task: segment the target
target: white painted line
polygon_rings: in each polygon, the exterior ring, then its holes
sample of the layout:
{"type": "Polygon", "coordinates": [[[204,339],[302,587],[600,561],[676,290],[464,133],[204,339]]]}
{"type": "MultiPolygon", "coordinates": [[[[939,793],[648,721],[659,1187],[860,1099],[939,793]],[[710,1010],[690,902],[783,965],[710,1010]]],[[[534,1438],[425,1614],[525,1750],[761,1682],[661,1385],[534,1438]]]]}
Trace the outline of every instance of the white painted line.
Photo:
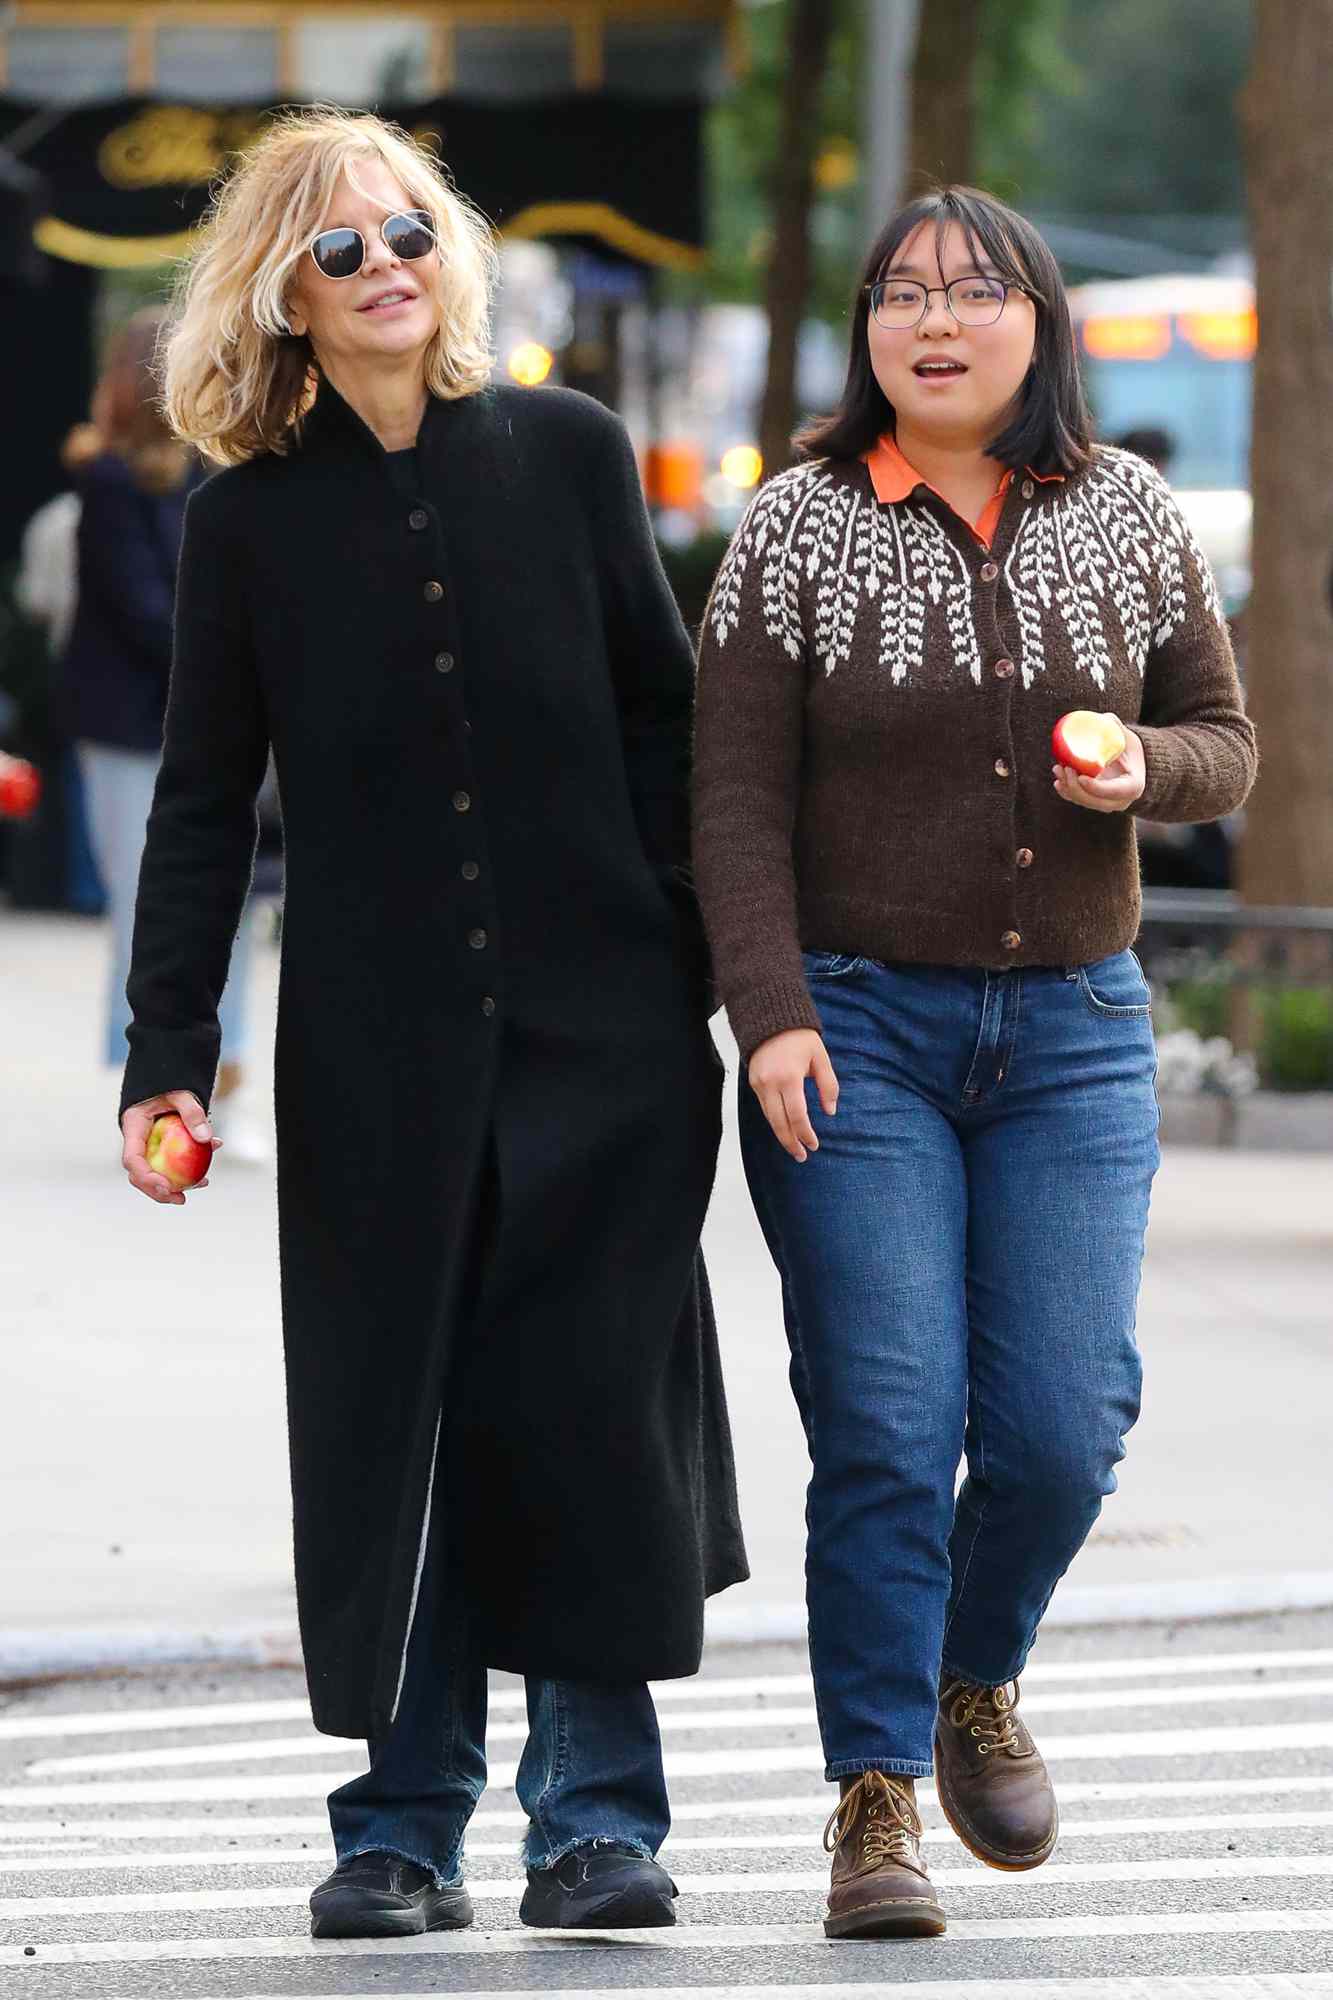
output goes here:
{"type": "MultiPolygon", "coordinates": [[[[1262,1975],[1112,1977],[1069,1980],[1043,1978],[1026,1984],[1024,2000],[1333,2000],[1333,1975],[1311,1973],[1262,1975]]],[[[783,2000],[865,2000],[868,1992],[891,1990],[838,1982],[813,1985],[749,1985],[576,1989],[578,2000],[624,2000],[628,1992],[647,1992],[653,2000],[772,2000],[779,1993],[783,2000]]],[[[909,2000],[1015,2000],[1015,1981],[966,1980],[893,1982],[891,1993],[909,2000]]],[[[505,2000],[552,2000],[551,1988],[505,1990],[505,2000]]],[[[454,2000],[495,2000],[495,1988],[454,1993],[454,2000]]],[[[420,1988],[413,1995],[377,1993],[376,2000],[419,2000],[420,1988]]],[[[250,2000],[283,2000],[283,1996],[250,1996],[250,2000]]],[[[345,1996],[323,1996],[323,2000],[345,2000],[345,1996]]]]}
{"type": "MultiPolygon", "coordinates": [[[[1283,1856],[1169,1858],[1083,1863],[1048,1862],[1038,1871],[1002,1876],[978,1863],[931,1870],[936,1885],[1019,1893],[1053,1887],[1203,1881],[1333,1879],[1333,1854],[1283,1856]]],[[[0,1922],[62,1916],[154,1914],[304,1906],[311,1883],[244,1888],[0,1898],[0,1922]]],[[[827,1866],[779,1873],[723,1871],[675,1877],[681,1896],[790,1894],[828,1891],[827,1866]]],[[[474,1900],[519,1899],[526,1885],[523,1878],[472,1879],[467,1886],[474,1900]]]]}
{"type": "MultiPolygon", "coordinates": [[[[0,1787],[0,1805],[34,1809],[44,1805],[190,1802],[323,1796],[329,1788],[364,1773],[364,1760],[316,1771],[220,1778],[154,1779],[123,1782],[66,1782],[0,1787]]],[[[1224,1755],[1254,1755],[1280,1750],[1333,1749],[1333,1722],[1089,1734],[1040,1740],[1046,1762],[1224,1755]]],[[[783,1771],[822,1772],[823,1762],[815,1746],[782,1744],[747,1750],[722,1749],[665,1753],[664,1766],[667,1778],[707,1778],[725,1775],[768,1775],[783,1771]]],[[[513,1761],[490,1766],[491,1789],[511,1788],[518,1767],[513,1761]]]]}
{"type": "MultiPolygon", "coordinates": [[[[262,1762],[292,1758],[346,1758],[346,1740],[311,1733],[289,1736],[136,1750],[53,1756],[34,1760],[25,1769],[34,1778],[67,1774],[181,1768],[219,1763],[262,1762]]],[[[1276,1682],[1251,1682],[1145,1690],[1116,1688],[1090,1697],[1086,1690],[1039,1695],[1023,1703],[1024,1714],[1074,1713],[1209,1703],[1236,1705],[1333,1696],[1333,1677],[1276,1682]]],[[[747,1732],[753,1730],[814,1727],[817,1719],[813,1703],[799,1706],[711,1710],[661,1715],[662,1730],[747,1732]]],[[[526,1720],[489,1726],[487,1743],[525,1739],[529,1728],[526,1720]]]]}
{"type": "MultiPolygon", "coordinates": [[[[41,1965],[286,1960],[382,1957],[465,1957],[559,1952],[568,1960],[572,1951],[596,1946],[602,1963],[611,1947],[631,1950],[633,1963],[643,1964],[646,1951],[668,1954],[683,1950],[746,1950],[817,1946],[821,1966],[846,1953],[850,1963],[866,1964],[865,1943],[827,1943],[817,1922],[808,1924],[684,1925],[675,1928],[579,1934],[576,1945],[568,1933],[525,1930],[441,1932],[397,1940],[315,1940],[299,1935],[113,1941],[39,1946],[31,1957],[19,1946],[0,1946],[0,1966],[15,1965],[31,1970],[41,1965]]],[[[1257,1935],[1317,1935],[1333,1933],[1333,1910],[1253,1910],[1242,1912],[1191,1912],[950,1921],[947,1935],[930,1941],[931,1953],[942,1953],[951,1944],[979,1942],[1042,1942],[1060,1939],[1192,1936],[1218,1940],[1257,1935]]]]}
{"type": "MultiPolygon", "coordinates": [[[[300,1867],[309,1872],[331,1866],[334,1854],[326,1825],[321,1839],[302,1848],[274,1847],[142,1850],[130,1847],[83,1849],[49,1858],[59,1844],[0,1855],[0,1876],[274,1867],[300,1867]]],[[[1060,1840],[1144,1837],[1155,1841],[1204,1834],[1236,1836],[1270,1831],[1333,1827],[1333,1810],[1229,1814],[1223,1823],[1216,1814],[1091,1820],[1061,1819],[1060,1840]]],[[[746,1834],[724,1828],[711,1835],[671,1835],[660,1852],[664,1865],[673,1865],[678,1855],[727,1852],[822,1852],[822,1827],[829,1801],[819,1800],[807,1826],[790,1831],[746,1834]]],[[[466,1839],[466,1860],[515,1859],[521,1838],[518,1828],[508,1840],[466,1839]]],[[[926,1828],[925,1843],[957,1846],[957,1837],[947,1825],[926,1828]]],[[[1052,1880],[1051,1865],[1046,1866],[1042,1880],[1052,1880]]]]}
{"type": "MultiPolygon", "coordinates": [[[[326,1814],[243,1815],[239,1816],[121,1817],[83,1820],[0,1820],[1,1838],[43,1842],[41,1852],[51,1852],[70,1835],[85,1842],[250,1837],[254,1838],[305,1837],[323,1843],[329,1832],[326,1814]]],[[[1090,1781],[1062,1782],[1059,1788],[1061,1806],[1083,1803],[1107,1804],[1141,1798],[1152,1800],[1215,1798],[1233,1804],[1239,1799],[1333,1794],[1333,1772],[1324,1775],[1280,1774],[1230,1779],[1090,1781]]],[[[832,1789],[798,1796],[729,1798],[716,1801],[682,1801],[672,1804],[673,1822],[679,1825],[716,1820],[789,1819],[824,1819],[831,1808],[832,1789]]],[[[482,1803],[471,1824],[478,1833],[504,1828],[525,1829],[528,1817],[521,1811],[482,1803]]],[[[925,1781],[918,1784],[918,1805],[928,1812],[936,1806],[932,1787],[925,1781]]],[[[1323,1815],[1301,1816],[1302,1823],[1321,1824],[1323,1815]]]]}
{"type": "MultiPolygon", "coordinates": [[[[310,1723],[310,1707],[305,1699],[206,1704],[152,1709],[127,1708],[0,1719],[0,1742],[37,1738],[118,1735],[290,1722],[310,1723]]],[[[1139,1655],[1131,1658],[1043,1663],[1034,1658],[1023,1675],[1024,1700],[1036,1698],[1029,1692],[1061,1681],[1083,1685],[1109,1680],[1156,1678],[1188,1679],[1204,1674],[1312,1670],[1333,1667],[1333,1647],[1203,1654],[1139,1655]]],[[[681,1703],[764,1697],[808,1696],[812,1687],[808,1671],[768,1675],[710,1675],[650,1684],[659,1708],[681,1703]]],[[[492,1711],[522,1710],[526,1702],[522,1689],[492,1687],[488,1700],[492,1711]]]]}

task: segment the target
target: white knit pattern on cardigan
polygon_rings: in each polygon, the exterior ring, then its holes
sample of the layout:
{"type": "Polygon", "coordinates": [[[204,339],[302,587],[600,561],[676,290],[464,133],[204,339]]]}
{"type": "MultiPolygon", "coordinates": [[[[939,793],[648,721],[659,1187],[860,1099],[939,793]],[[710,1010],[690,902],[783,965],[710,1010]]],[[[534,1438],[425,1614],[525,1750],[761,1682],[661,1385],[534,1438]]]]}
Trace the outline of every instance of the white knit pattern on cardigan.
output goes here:
{"type": "MultiPolygon", "coordinates": [[[[932,512],[921,504],[879,504],[870,485],[853,484],[823,462],[814,462],[777,475],[754,499],[719,571],[708,613],[712,635],[722,648],[739,623],[742,593],[752,565],[757,566],[764,630],[795,660],[807,655],[827,676],[850,657],[858,618],[879,619],[878,661],[893,685],[909,687],[924,658],[928,617],[933,613],[944,622],[956,669],[980,686],[983,662],[971,610],[974,565],[932,512]]],[[[1064,488],[1045,487],[1042,503],[1024,513],[1002,571],[1021,637],[1018,661],[1022,686],[1030,688],[1045,671],[1045,636],[1054,622],[1063,628],[1078,672],[1087,675],[1091,691],[1105,691],[1113,657],[1125,659],[1142,675],[1151,648],[1169,639],[1186,614],[1185,565],[1192,569],[1203,604],[1220,626],[1224,616],[1212,571],[1167,484],[1143,459],[1103,445],[1087,473],[1064,488]]]]}

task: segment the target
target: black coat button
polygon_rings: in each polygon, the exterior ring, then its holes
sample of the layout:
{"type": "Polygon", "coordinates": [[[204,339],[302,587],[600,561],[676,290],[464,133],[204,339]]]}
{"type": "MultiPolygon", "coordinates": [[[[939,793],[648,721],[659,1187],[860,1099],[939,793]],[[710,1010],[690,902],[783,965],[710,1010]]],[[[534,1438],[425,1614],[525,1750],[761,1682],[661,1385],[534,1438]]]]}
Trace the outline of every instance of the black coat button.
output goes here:
{"type": "Polygon", "coordinates": [[[487,933],[484,929],[478,928],[469,932],[468,937],[469,946],[473,949],[479,951],[486,948],[488,941],[487,933]]]}
{"type": "Polygon", "coordinates": [[[426,529],[429,524],[429,516],[426,510],[422,508],[415,508],[409,513],[408,524],[413,531],[420,531],[426,529]]]}
{"type": "Polygon", "coordinates": [[[454,793],[452,797],[452,804],[457,812],[464,813],[470,809],[471,803],[470,795],[466,791],[460,790],[454,793]]]}
{"type": "Polygon", "coordinates": [[[470,882],[478,879],[480,871],[479,866],[476,862],[468,860],[462,864],[461,870],[462,878],[470,882]]]}
{"type": "Polygon", "coordinates": [[[423,594],[426,601],[430,603],[438,603],[444,595],[443,585],[437,581],[431,580],[425,584],[423,594]]]}
{"type": "Polygon", "coordinates": [[[447,674],[453,670],[455,663],[454,655],[447,651],[442,651],[435,656],[434,664],[437,671],[443,674],[447,674]]]}
{"type": "Polygon", "coordinates": [[[490,996],[485,996],[482,1001],[481,1005],[483,1014],[488,1017],[493,1016],[496,1010],[496,1004],[494,999],[490,996]]]}

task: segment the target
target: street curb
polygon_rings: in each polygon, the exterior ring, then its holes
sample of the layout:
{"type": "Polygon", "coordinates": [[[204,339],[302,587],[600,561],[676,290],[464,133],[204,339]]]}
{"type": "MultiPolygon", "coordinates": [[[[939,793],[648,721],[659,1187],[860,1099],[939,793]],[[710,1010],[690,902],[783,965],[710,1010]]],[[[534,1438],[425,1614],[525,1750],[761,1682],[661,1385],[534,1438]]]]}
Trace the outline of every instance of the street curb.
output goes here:
{"type": "MultiPolygon", "coordinates": [[[[100,1676],[178,1665],[211,1665],[300,1668],[302,1657],[298,1631],[268,1626],[231,1626],[188,1632],[157,1628],[77,1628],[10,1632],[0,1643],[0,1689],[43,1680],[100,1676]]],[[[1268,1573],[1138,1584],[1071,1587],[1056,1595],[1042,1623],[1047,1627],[1090,1627],[1137,1623],[1162,1623],[1333,1608],[1333,1571],[1268,1573]]],[[[723,1596],[709,1603],[705,1630],[710,1643],[721,1645],[803,1642],[807,1636],[804,1604],[777,1602],[729,1605],[723,1596]]]]}
{"type": "MultiPolygon", "coordinates": [[[[1159,1623],[1333,1608],[1333,1571],[1273,1573],[1265,1573],[1120,1585],[1073,1586],[1057,1591],[1042,1621],[1043,1627],[1092,1627],[1136,1623],[1159,1623]]],[[[717,1644],[803,1641],[807,1635],[805,1606],[797,1603],[728,1606],[725,1597],[709,1603],[706,1619],[706,1638],[717,1644]]]]}

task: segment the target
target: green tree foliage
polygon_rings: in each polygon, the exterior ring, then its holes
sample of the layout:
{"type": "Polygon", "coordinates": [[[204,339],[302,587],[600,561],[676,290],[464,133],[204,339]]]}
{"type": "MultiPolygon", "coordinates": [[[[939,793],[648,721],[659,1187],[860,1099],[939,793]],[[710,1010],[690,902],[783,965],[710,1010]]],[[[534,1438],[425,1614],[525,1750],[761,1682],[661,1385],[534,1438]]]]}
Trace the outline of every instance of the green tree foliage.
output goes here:
{"type": "Polygon", "coordinates": [[[1252,0],[1053,0],[1002,0],[989,9],[983,65],[980,178],[1026,207],[1076,216],[1159,216],[1238,215],[1244,210],[1244,182],[1235,101],[1248,69],[1252,0]]]}

